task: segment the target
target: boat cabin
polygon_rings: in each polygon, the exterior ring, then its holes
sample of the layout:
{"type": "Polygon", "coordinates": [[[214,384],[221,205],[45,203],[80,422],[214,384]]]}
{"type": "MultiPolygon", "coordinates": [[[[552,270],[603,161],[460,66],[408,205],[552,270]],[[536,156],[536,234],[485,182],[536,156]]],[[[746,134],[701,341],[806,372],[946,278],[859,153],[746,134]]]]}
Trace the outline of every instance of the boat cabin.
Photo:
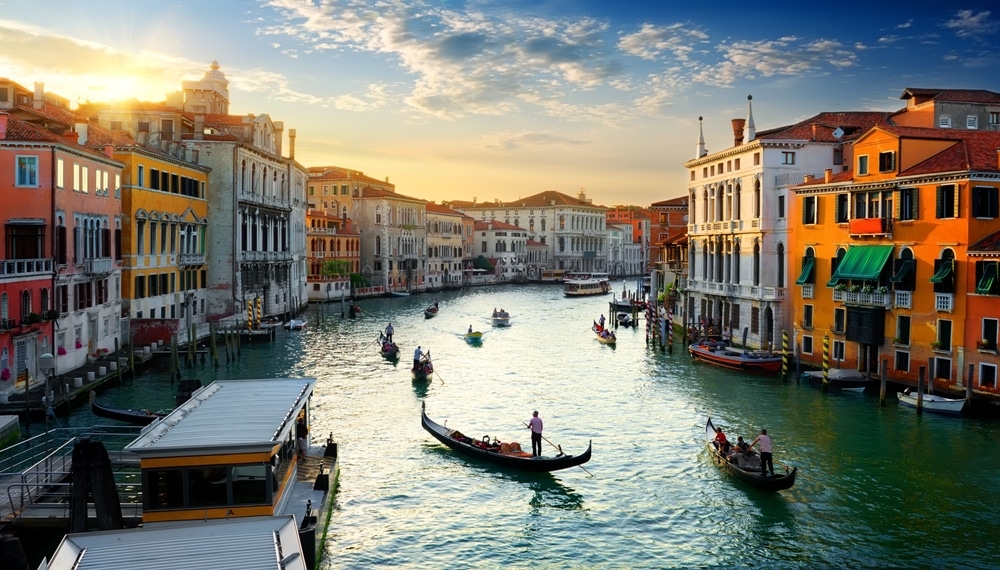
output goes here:
{"type": "Polygon", "coordinates": [[[564,295],[569,297],[578,296],[601,295],[608,293],[610,290],[610,282],[606,280],[592,279],[568,281],[564,282],[564,295]]]}
{"type": "Polygon", "coordinates": [[[143,494],[143,523],[289,514],[303,515],[285,511],[297,475],[296,425],[299,418],[310,424],[310,400],[317,380],[309,378],[278,378],[270,379],[217,381],[196,391],[189,400],[162,419],[149,425],[125,450],[139,456],[143,494]]]}

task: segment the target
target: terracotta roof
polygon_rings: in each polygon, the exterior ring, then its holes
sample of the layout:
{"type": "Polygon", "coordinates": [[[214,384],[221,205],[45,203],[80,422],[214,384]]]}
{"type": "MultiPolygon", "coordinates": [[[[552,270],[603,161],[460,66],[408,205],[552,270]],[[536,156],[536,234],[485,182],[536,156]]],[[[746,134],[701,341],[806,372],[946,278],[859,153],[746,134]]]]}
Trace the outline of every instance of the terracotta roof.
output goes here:
{"type": "Polygon", "coordinates": [[[756,139],[782,139],[805,140],[817,142],[834,142],[854,139],[860,136],[875,126],[891,124],[890,113],[886,112],[824,112],[795,124],[757,132],[756,139]],[[841,138],[834,137],[833,132],[838,128],[845,132],[841,138]]]}
{"type": "Polygon", "coordinates": [[[33,141],[69,143],[64,137],[61,137],[49,131],[13,117],[9,117],[8,120],[6,138],[1,140],[16,141],[33,141]]]}
{"type": "Polygon", "coordinates": [[[899,98],[905,100],[916,99],[953,102],[968,103],[977,103],[1000,104],[1000,93],[985,90],[975,89],[940,89],[918,88],[906,88],[899,98]]]}
{"type": "Polygon", "coordinates": [[[680,196],[672,199],[655,202],[651,204],[651,207],[656,208],[667,208],[674,207],[686,209],[688,208],[688,196],[680,196]]]}
{"type": "Polygon", "coordinates": [[[498,200],[491,202],[450,201],[446,203],[451,207],[457,209],[496,209],[508,207],[533,207],[537,208],[546,207],[551,207],[553,203],[556,205],[589,207],[606,211],[606,207],[587,202],[556,191],[545,191],[538,194],[505,202],[498,200]]]}
{"type": "Polygon", "coordinates": [[[421,199],[407,196],[379,188],[370,186],[366,186],[361,189],[361,198],[389,198],[426,203],[426,201],[421,199]]]}
{"type": "Polygon", "coordinates": [[[462,213],[446,207],[430,202],[426,204],[426,211],[439,214],[459,216],[465,216],[462,213]]]}
{"type": "Polygon", "coordinates": [[[348,180],[378,184],[382,186],[389,186],[395,188],[394,184],[367,175],[360,171],[336,166],[318,166],[308,168],[310,178],[319,178],[341,180],[348,180]]]}
{"type": "Polygon", "coordinates": [[[529,239],[526,240],[526,245],[529,247],[536,247],[547,248],[547,244],[535,240],[529,239]]]}
{"type": "Polygon", "coordinates": [[[485,221],[479,220],[474,222],[474,228],[476,231],[497,230],[512,230],[525,231],[523,228],[494,219],[489,221],[485,221]]]}
{"type": "Polygon", "coordinates": [[[994,256],[1000,255],[1000,230],[986,237],[971,245],[967,249],[967,255],[994,256]]]}
{"type": "Polygon", "coordinates": [[[687,243],[688,237],[687,233],[681,233],[661,241],[658,245],[684,245],[687,243]]]}

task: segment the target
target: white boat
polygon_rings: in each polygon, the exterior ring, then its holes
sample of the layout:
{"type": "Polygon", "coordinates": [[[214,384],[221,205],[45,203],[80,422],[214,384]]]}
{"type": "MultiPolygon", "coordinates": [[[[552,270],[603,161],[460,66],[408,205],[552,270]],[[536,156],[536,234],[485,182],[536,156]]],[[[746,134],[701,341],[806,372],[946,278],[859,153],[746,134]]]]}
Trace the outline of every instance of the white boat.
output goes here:
{"type": "Polygon", "coordinates": [[[284,329],[298,331],[303,330],[306,326],[307,321],[303,319],[292,319],[284,324],[284,329]]]}
{"type": "Polygon", "coordinates": [[[505,327],[510,326],[510,315],[505,311],[501,311],[499,312],[494,312],[492,316],[492,325],[495,327],[505,327]]]}
{"type": "MultiPolygon", "coordinates": [[[[858,370],[850,369],[831,368],[827,372],[827,386],[839,389],[842,391],[862,392],[875,381],[858,370]]],[[[817,371],[808,371],[803,373],[811,384],[818,385],[823,385],[823,370],[817,371]]]]}
{"type": "MultiPolygon", "coordinates": [[[[963,398],[947,398],[932,394],[924,394],[922,398],[922,409],[931,412],[946,414],[959,414],[964,407],[966,400],[963,398]]],[[[908,388],[906,391],[897,393],[900,405],[916,408],[918,395],[910,392],[908,388]]]]}
{"type": "Polygon", "coordinates": [[[625,312],[616,314],[616,320],[620,326],[629,327],[635,324],[632,317],[630,313],[623,313],[625,312]]]}
{"type": "Polygon", "coordinates": [[[607,294],[611,289],[610,281],[602,279],[585,279],[581,280],[567,280],[564,284],[564,294],[568,297],[599,295],[607,294]]]}
{"type": "Polygon", "coordinates": [[[410,296],[410,293],[406,291],[391,291],[390,290],[389,295],[393,297],[406,297],[410,296]]]}

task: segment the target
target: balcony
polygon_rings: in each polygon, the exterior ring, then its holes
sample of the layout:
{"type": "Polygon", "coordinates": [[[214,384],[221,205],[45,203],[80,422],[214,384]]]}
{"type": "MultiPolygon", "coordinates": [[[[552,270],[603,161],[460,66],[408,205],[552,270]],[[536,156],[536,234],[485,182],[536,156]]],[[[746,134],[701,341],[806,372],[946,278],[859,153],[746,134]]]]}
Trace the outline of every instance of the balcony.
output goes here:
{"type": "Polygon", "coordinates": [[[802,287],[802,299],[814,299],[814,284],[803,284],[802,287]]]}
{"type": "Polygon", "coordinates": [[[908,291],[894,291],[894,306],[898,308],[912,308],[912,292],[908,291]]]}
{"type": "Polygon", "coordinates": [[[833,293],[833,300],[836,302],[842,302],[853,305],[878,306],[888,308],[890,307],[891,297],[889,293],[853,291],[835,289],[833,293]]]}
{"type": "Polygon", "coordinates": [[[849,221],[849,229],[851,237],[870,236],[891,236],[893,219],[889,218],[861,218],[859,219],[853,219],[849,221]]]}
{"type": "Polygon", "coordinates": [[[952,312],[954,307],[954,295],[949,293],[935,293],[935,311],[952,312]]]}
{"type": "Polygon", "coordinates": [[[51,275],[53,271],[53,259],[13,259],[0,262],[0,278],[9,277],[26,277],[47,275],[51,275]]]}
{"type": "Polygon", "coordinates": [[[178,265],[183,266],[191,266],[204,265],[206,262],[206,254],[200,253],[182,253],[178,255],[178,265]]]}
{"type": "Polygon", "coordinates": [[[17,327],[17,322],[13,319],[0,319],[0,332],[9,331],[17,327]]]}
{"type": "Polygon", "coordinates": [[[87,259],[83,261],[83,269],[85,273],[94,275],[109,274],[113,271],[113,259],[109,257],[105,257],[103,258],[97,258],[87,259]]]}

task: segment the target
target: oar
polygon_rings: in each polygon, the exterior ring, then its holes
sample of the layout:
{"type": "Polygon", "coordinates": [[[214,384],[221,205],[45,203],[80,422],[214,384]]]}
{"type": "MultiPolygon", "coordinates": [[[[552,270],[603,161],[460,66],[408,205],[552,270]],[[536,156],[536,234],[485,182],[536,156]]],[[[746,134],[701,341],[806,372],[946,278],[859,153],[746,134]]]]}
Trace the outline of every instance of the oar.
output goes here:
{"type": "MultiPolygon", "coordinates": [[[[562,454],[563,454],[561,447],[556,445],[549,440],[542,434],[542,439],[551,445],[555,448],[562,454]]],[[[576,466],[579,467],[592,476],[594,475],[581,465],[576,466]]],[[[522,424],[526,427],[530,427],[528,424],[522,421],[522,424]]]]}
{"type": "MultiPolygon", "coordinates": [[[[784,467],[787,473],[791,473],[793,467],[783,462],[779,461],[773,461],[776,463],[784,467]]],[[[806,479],[815,483],[819,483],[816,480],[802,473],[797,473],[797,477],[800,476],[806,479]]]]}
{"type": "Polygon", "coordinates": [[[445,382],[441,376],[437,371],[435,368],[434,372],[437,376],[443,385],[445,382]]]}

